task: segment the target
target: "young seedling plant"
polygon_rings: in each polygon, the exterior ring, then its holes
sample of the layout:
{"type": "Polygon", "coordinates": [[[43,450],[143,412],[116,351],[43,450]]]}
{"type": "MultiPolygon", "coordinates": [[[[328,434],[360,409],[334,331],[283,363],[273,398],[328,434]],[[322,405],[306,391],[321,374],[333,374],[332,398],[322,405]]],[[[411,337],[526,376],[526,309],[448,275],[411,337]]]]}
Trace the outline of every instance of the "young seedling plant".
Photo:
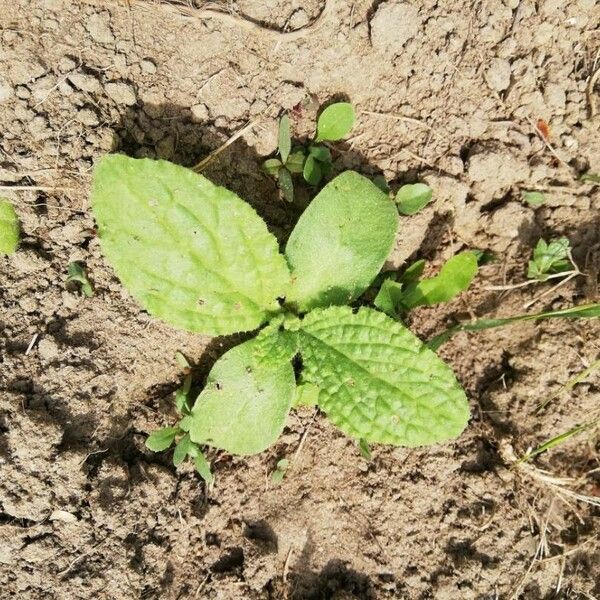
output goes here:
{"type": "Polygon", "coordinates": [[[280,118],[278,137],[278,150],[279,158],[269,158],[263,164],[263,169],[277,180],[283,196],[289,203],[294,201],[294,190],[293,175],[301,174],[304,180],[311,186],[318,186],[323,178],[330,174],[332,167],[332,157],[329,149],[322,142],[339,140],[346,136],[353,127],[355,120],[355,113],[351,103],[341,102],[330,105],[323,110],[317,121],[317,129],[314,140],[306,145],[292,144],[289,115],[285,114],[280,118]]]}
{"type": "MultiPolygon", "coordinates": [[[[442,442],[457,437],[468,423],[469,411],[466,396],[451,369],[399,321],[369,306],[352,307],[377,277],[395,241],[399,216],[394,201],[370,180],[353,171],[344,172],[325,185],[298,220],[281,255],[276,240],[252,208],[232,192],[187,169],[168,162],[109,155],[100,160],[94,171],[92,203],[103,251],[122,283],[148,312],[175,326],[194,332],[216,335],[258,331],[253,338],[229,350],[215,363],[199,396],[190,399],[191,380],[188,376],[175,401],[182,417],[178,424],[152,433],[147,442],[151,450],[162,451],[177,442],[174,463],[190,455],[204,479],[212,478],[201,447],[210,446],[241,455],[259,453],[277,441],[293,404],[315,402],[334,424],[365,447],[371,442],[413,447],[442,442]],[[295,373],[293,360],[302,367],[295,373]]],[[[438,278],[419,280],[422,269],[414,267],[405,277],[399,302],[378,302],[386,312],[439,301],[458,292],[476,272],[476,256],[466,252],[447,263],[438,278]],[[449,282],[453,290],[444,294],[438,290],[449,282]]]]}
{"type": "MultiPolygon", "coordinates": [[[[176,406],[182,417],[176,425],[156,431],[147,440],[148,448],[162,452],[176,443],[173,460],[177,466],[188,455],[205,481],[213,478],[202,448],[210,446],[240,455],[260,453],[278,440],[292,406],[314,403],[345,433],[358,441],[362,455],[369,455],[369,442],[412,447],[438,443],[457,437],[466,426],[470,414],[466,397],[452,370],[433,351],[459,331],[481,330],[539,318],[600,317],[600,304],[499,319],[484,319],[454,326],[425,345],[398,319],[412,308],[447,301],[470,285],[482,253],[461,252],[446,262],[437,276],[423,279],[424,261],[413,263],[401,276],[384,279],[372,309],[358,300],[373,285],[395,241],[401,203],[410,215],[430,201],[430,193],[420,186],[399,192],[394,201],[372,181],[351,170],[338,175],[321,190],[300,217],[281,255],[277,241],[253,209],[234,193],[185,168],[167,162],[113,155],[102,158],[94,169],[92,204],[103,252],[124,286],[149,313],[180,329],[214,335],[255,332],[255,336],[228,351],[215,362],[199,395],[191,399],[192,378],[188,364],[179,356],[187,372],[183,387],[176,393],[176,406]]],[[[276,479],[283,476],[287,463],[280,462],[276,479]]],[[[536,266],[542,273],[547,262],[536,266]]]]}

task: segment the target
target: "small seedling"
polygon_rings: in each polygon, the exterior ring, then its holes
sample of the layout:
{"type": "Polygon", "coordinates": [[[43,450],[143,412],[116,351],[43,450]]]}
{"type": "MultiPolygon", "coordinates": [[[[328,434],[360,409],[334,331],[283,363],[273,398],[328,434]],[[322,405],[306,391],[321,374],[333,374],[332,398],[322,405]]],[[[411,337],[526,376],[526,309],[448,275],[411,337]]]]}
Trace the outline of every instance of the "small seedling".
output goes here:
{"type": "Polygon", "coordinates": [[[425,261],[421,260],[415,262],[405,270],[399,281],[389,278],[384,281],[379,292],[374,301],[375,306],[390,316],[399,316],[416,307],[425,305],[429,306],[449,301],[468,288],[478,271],[478,264],[477,255],[473,252],[468,251],[457,254],[447,261],[442,267],[438,275],[427,279],[420,279],[425,267],[425,261]]]}
{"type": "Polygon", "coordinates": [[[88,278],[84,268],[80,263],[76,262],[69,263],[68,270],[67,281],[78,283],[83,294],[87,297],[91,297],[93,294],[93,288],[88,278]]]}
{"type": "Polygon", "coordinates": [[[271,475],[271,481],[276,484],[280,483],[283,479],[287,470],[289,467],[289,459],[280,459],[277,463],[277,467],[275,471],[271,475]]]}
{"type": "Polygon", "coordinates": [[[530,206],[533,208],[539,207],[545,203],[545,197],[543,193],[538,191],[523,191],[522,196],[523,200],[530,206]]]}
{"type": "Polygon", "coordinates": [[[570,429],[547,440],[535,448],[528,451],[517,461],[517,464],[529,461],[534,457],[560,445],[572,437],[582,432],[590,429],[594,427],[598,424],[598,419],[594,419],[573,427],[570,429]]]}
{"type": "Polygon", "coordinates": [[[588,182],[598,184],[600,184],[600,174],[595,173],[591,172],[588,172],[581,175],[580,180],[584,182],[588,182]]]}
{"type": "Polygon", "coordinates": [[[414,215],[420,211],[431,201],[433,193],[432,189],[427,185],[423,183],[418,183],[414,184],[409,184],[401,186],[398,191],[395,199],[399,212],[404,215],[414,215]]]}
{"type": "Polygon", "coordinates": [[[547,243],[542,238],[538,242],[533,253],[533,259],[529,262],[527,275],[529,279],[534,279],[540,281],[545,281],[553,275],[564,273],[571,270],[572,264],[570,260],[570,241],[566,238],[560,238],[547,243]]]}
{"type": "Polygon", "coordinates": [[[18,217],[12,204],[8,199],[0,199],[0,255],[12,255],[17,249],[20,242],[20,229],[18,217]]]}
{"type": "Polygon", "coordinates": [[[353,126],[355,118],[354,109],[350,103],[337,103],[329,106],[321,114],[318,119],[315,141],[305,146],[292,144],[289,115],[285,114],[280,118],[278,137],[278,150],[279,158],[269,158],[263,164],[263,169],[277,180],[283,196],[288,202],[293,202],[294,196],[294,184],[292,175],[302,174],[304,180],[310,185],[316,187],[321,183],[322,179],[330,174],[332,166],[332,157],[329,148],[318,143],[325,141],[336,141],[344,137],[353,126]]]}
{"type": "Polygon", "coordinates": [[[175,407],[182,417],[176,427],[166,427],[155,431],[146,438],[146,447],[155,452],[161,452],[171,447],[175,441],[176,443],[173,455],[173,466],[178,467],[188,456],[193,460],[196,470],[209,484],[213,480],[209,465],[198,444],[192,441],[189,432],[192,416],[191,404],[189,398],[192,385],[191,365],[183,355],[178,351],[175,356],[176,361],[183,370],[185,374],[183,385],[175,391],[175,407]]]}
{"type": "Polygon", "coordinates": [[[371,450],[367,441],[366,440],[361,438],[359,441],[359,449],[361,456],[367,460],[371,460],[372,456],[371,450]]]}
{"type": "MultiPolygon", "coordinates": [[[[104,254],[125,286],[148,312],[182,329],[216,335],[259,330],[256,336],[226,352],[214,365],[200,394],[190,402],[191,374],[176,402],[182,416],[179,424],[149,438],[149,447],[163,449],[178,441],[177,460],[189,454],[204,478],[211,476],[200,446],[208,445],[241,455],[259,453],[277,440],[294,403],[316,403],[335,425],[354,439],[410,447],[438,443],[460,435],[470,415],[465,394],[450,368],[400,322],[369,306],[351,307],[375,280],[395,242],[399,214],[393,201],[368,179],[352,171],[344,172],[326,185],[303,212],[281,255],[276,240],[252,208],[234,193],[189,170],[164,161],[109,155],[96,164],[91,201],[104,254]],[[302,368],[296,375],[291,361],[300,356],[302,368]]],[[[465,252],[451,260],[464,261],[465,273],[457,274],[447,263],[439,276],[419,282],[420,270],[414,267],[404,274],[404,307],[443,301],[442,285],[449,285],[453,296],[475,272],[476,256],[465,252]]]]}

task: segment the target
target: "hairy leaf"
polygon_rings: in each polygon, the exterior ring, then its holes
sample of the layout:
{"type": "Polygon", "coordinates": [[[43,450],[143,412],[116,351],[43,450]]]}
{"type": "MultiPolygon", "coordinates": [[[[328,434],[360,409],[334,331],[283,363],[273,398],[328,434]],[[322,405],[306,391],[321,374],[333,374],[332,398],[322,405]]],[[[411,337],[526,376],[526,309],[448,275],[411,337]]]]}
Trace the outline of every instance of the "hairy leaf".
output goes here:
{"type": "Polygon", "coordinates": [[[285,165],[291,150],[291,146],[290,125],[289,116],[286,114],[281,117],[279,124],[278,139],[278,148],[281,160],[285,165]]]}
{"type": "Polygon", "coordinates": [[[431,201],[433,192],[431,188],[427,185],[422,183],[408,184],[401,186],[396,195],[395,201],[397,202],[399,212],[405,215],[411,215],[415,214],[421,210],[431,201]]]}
{"type": "Polygon", "coordinates": [[[208,376],[205,388],[198,397],[193,408],[193,419],[189,432],[192,441],[199,444],[208,444],[236,454],[252,454],[260,452],[276,441],[281,433],[294,396],[295,384],[294,372],[289,360],[266,360],[257,350],[257,340],[250,340],[230,350],[217,361],[208,376]]]}
{"type": "Polygon", "coordinates": [[[302,406],[314,406],[318,404],[319,388],[315,385],[311,383],[302,383],[296,387],[296,392],[293,404],[295,407],[302,406]]]}
{"type": "Polygon", "coordinates": [[[290,172],[286,167],[279,169],[278,176],[278,180],[279,186],[286,201],[293,202],[294,198],[294,187],[292,177],[290,172]]]}
{"type": "Polygon", "coordinates": [[[397,314],[397,308],[402,296],[402,283],[395,281],[392,277],[384,280],[378,293],[373,302],[374,306],[388,315],[393,316],[397,314]]]}
{"type": "Polygon", "coordinates": [[[285,165],[288,170],[292,173],[298,174],[303,172],[303,169],[305,161],[305,155],[302,150],[298,150],[291,153],[287,160],[285,165]]]}
{"type": "Polygon", "coordinates": [[[190,438],[189,434],[185,434],[176,446],[173,455],[173,463],[175,467],[182,463],[185,458],[190,452],[193,445],[190,438]]]}
{"type": "Polygon", "coordinates": [[[398,218],[393,202],[368,179],[352,171],[348,171],[338,176],[326,185],[302,214],[287,243],[285,254],[292,272],[292,282],[285,300],[303,311],[316,307],[349,303],[365,291],[382,267],[393,245],[397,226],[398,218]]]}
{"type": "Polygon", "coordinates": [[[213,483],[214,477],[211,471],[210,465],[201,451],[198,451],[194,457],[194,462],[196,470],[204,480],[208,484],[213,483]]]}
{"type": "Polygon", "coordinates": [[[0,199],[0,254],[10,255],[16,251],[19,245],[20,239],[20,229],[18,217],[11,202],[5,199],[0,199]]]}
{"type": "Polygon", "coordinates": [[[145,445],[151,450],[155,452],[163,451],[171,446],[179,430],[177,427],[165,427],[151,433],[146,440],[145,445]]]}
{"type": "Polygon", "coordinates": [[[463,430],[469,418],[468,404],[464,393],[450,368],[430,350],[402,324],[377,311],[363,307],[355,313],[348,307],[333,307],[323,310],[315,310],[296,322],[288,322],[287,327],[298,329],[303,366],[303,379],[320,387],[319,405],[331,420],[347,434],[357,439],[406,446],[418,446],[444,441],[458,436],[463,430]]]}
{"type": "Polygon", "coordinates": [[[73,262],[68,265],[68,273],[67,280],[79,283],[81,288],[81,290],[86,297],[91,297],[93,294],[93,288],[88,278],[85,270],[83,266],[77,262],[73,262]]]}
{"type": "Polygon", "coordinates": [[[203,176],[165,161],[134,159],[121,155],[108,155],[95,167],[92,202],[104,253],[124,285],[148,312],[184,329],[213,334],[222,334],[255,329],[280,309],[276,297],[283,296],[290,277],[283,258],[279,253],[277,242],[252,208],[233,193],[212,183],[203,176]]]}
{"type": "Polygon", "coordinates": [[[272,158],[264,161],[262,166],[264,171],[268,174],[274,177],[277,177],[280,169],[282,166],[282,161],[276,158],[272,158]]]}
{"type": "Polygon", "coordinates": [[[326,147],[321,145],[310,145],[309,148],[309,155],[313,157],[318,161],[322,163],[332,163],[332,158],[330,150],[326,147]]]}
{"type": "Polygon", "coordinates": [[[570,243],[567,238],[560,238],[547,243],[541,238],[534,249],[533,258],[528,265],[528,278],[543,281],[547,279],[549,275],[563,272],[569,270],[571,265],[569,259],[570,243]]]}
{"type": "Polygon", "coordinates": [[[324,109],[318,119],[316,142],[327,141],[336,141],[341,139],[352,129],[355,119],[355,114],[353,106],[349,103],[342,102],[333,104],[324,109]]]}
{"type": "Polygon", "coordinates": [[[317,160],[310,154],[306,159],[303,170],[303,177],[309,184],[314,186],[318,185],[321,180],[322,174],[321,169],[317,160]]]}
{"type": "Polygon", "coordinates": [[[533,208],[543,205],[545,202],[545,197],[543,193],[538,191],[523,191],[522,196],[523,200],[533,208]]]}
{"type": "Polygon", "coordinates": [[[447,261],[443,266],[437,276],[414,283],[403,290],[401,302],[406,311],[417,306],[435,304],[449,301],[461,292],[467,289],[478,271],[477,256],[472,252],[467,251],[458,254],[447,261]]]}
{"type": "Polygon", "coordinates": [[[274,319],[264,328],[259,333],[255,339],[254,353],[257,359],[273,363],[288,362],[292,360],[298,351],[298,337],[296,332],[286,330],[283,328],[284,316],[280,315],[274,319]]]}

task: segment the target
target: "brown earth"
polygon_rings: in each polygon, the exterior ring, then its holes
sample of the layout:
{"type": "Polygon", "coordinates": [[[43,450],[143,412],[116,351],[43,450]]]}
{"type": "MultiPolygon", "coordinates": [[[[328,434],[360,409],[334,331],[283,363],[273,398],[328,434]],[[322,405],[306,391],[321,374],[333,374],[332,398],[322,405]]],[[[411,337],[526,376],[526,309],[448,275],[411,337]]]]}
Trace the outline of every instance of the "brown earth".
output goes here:
{"type": "Polygon", "coordinates": [[[275,151],[277,115],[296,106],[296,135],[310,135],[318,106],[335,98],[349,98],[360,112],[357,125],[347,141],[334,145],[335,167],[384,174],[394,187],[420,178],[434,187],[436,200],[421,214],[403,221],[392,265],[421,256],[437,265],[463,247],[494,250],[499,260],[484,267],[471,291],[449,305],[415,311],[408,325],[426,339],[460,317],[515,314],[550,283],[504,292],[486,290],[491,285],[523,281],[532,247],[539,237],[568,236],[584,275],[544,296],[529,311],[597,300],[600,187],[578,180],[583,171],[600,172],[599,119],[591,116],[600,99],[587,83],[599,64],[600,10],[595,0],[368,0],[336,0],[296,2],[245,0],[225,5],[232,13],[139,1],[0,0],[0,186],[17,207],[25,236],[17,254],[0,260],[0,598],[112,599],[189,598],[233,599],[584,599],[600,597],[600,509],[573,499],[561,501],[561,489],[600,497],[600,445],[592,431],[576,437],[523,468],[507,468],[511,458],[584,420],[598,407],[600,393],[594,376],[553,400],[544,412],[534,413],[535,406],[600,355],[598,321],[552,321],[458,336],[441,350],[469,392],[473,418],[466,432],[452,444],[415,450],[378,446],[370,462],[322,416],[306,408],[292,415],[280,442],[262,455],[244,459],[211,452],[217,483],[208,490],[189,464],[174,470],[168,454],[153,454],[144,447],[145,434],[175,419],[172,393],[182,378],[173,356],[178,349],[196,363],[199,382],[227,342],[173,330],[139,310],[100,255],[87,195],[92,161],[112,149],[194,165],[254,117],[260,120],[204,170],[206,176],[235,190],[257,208],[281,240],[286,237],[307,198],[288,206],[259,167],[261,158],[275,151]],[[93,298],[85,298],[65,279],[68,262],[84,260],[96,289],[93,298]],[[269,475],[284,455],[292,459],[291,469],[279,486],[271,485],[269,475]],[[520,200],[522,189],[544,191],[547,204],[534,210],[520,200]],[[558,489],[538,468],[575,480],[558,489]],[[549,149],[535,128],[540,118],[550,125],[549,149]]]}

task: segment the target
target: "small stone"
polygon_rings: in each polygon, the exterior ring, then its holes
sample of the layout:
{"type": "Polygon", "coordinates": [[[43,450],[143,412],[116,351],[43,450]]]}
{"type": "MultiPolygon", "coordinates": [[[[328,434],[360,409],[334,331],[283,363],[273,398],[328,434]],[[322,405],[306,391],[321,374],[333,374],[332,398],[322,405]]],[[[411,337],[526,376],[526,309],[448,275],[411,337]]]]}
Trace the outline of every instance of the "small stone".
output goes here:
{"type": "Polygon", "coordinates": [[[25,99],[29,99],[31,97],[31,93],[29,89],[25,86],[17,86],[15,90],[15,95],[16,93],[17,98],[25,100],[25,99]]]}
{"type": "Polygon", "coordinates": [[[128,106],[136,105],[136,97],[134,89],[132,85],[122,82],[113,82],[107,84],[105,88],[107,94],[115,103],[128,106]]]}
{"type": "Polygon", "coordinates": [[[99,124],[99,120],[97,114],[93,109],[89,108],[84,108],[79,110],[76,117],[79,122],[87,126],[94,126],[99,124]]]}
{"type": "Polygon", "coordinates": [[[400,53],[404,45],[418,33],[421,23],[417,7],[407,3],[396,4],[391,2],[385,2],[378,7],[376,12],[370,23],[371,27],[371,41],[374,48],[380,51],[396,55],[400,53]]]}
{"type": "Polygon", "coordinates": [[[206,121],[209,117],[209,112],[207,106],[204,104],[197,104],[192,106],[190,110],[191,110],[192,116],[195,121],[202,122],[206,121]]]}
{"type": "Polygon", "coordinates": [[[42,76],[46,71],[43,65],[38,62],[15,61],[10,63],[9,76],[14,84],[25,84],[42,76]]]}
{"type": "Polygon", "coordinates": [[[59,70],[64,73],[76,69],[77,65],[76,61],[69,57],[66,56],[61,58],[58,64],[59,70]]]}
{"type": "Polygon", "coordinates": [[[55,341],[50,338],[43,338],[38,344],[38,353],[41,359],[45,361],[49,361],[57,357],[59,353],[59,348],[55,341]]]}
{"type": "Polygon", "coordinates": [[[566,104],[566,93],[564,87],[558,84],[547,84],[544,90],[544,100],[546,104],[550,107],[558,109],[564,109],[566,104]]]}
{"type": "Polygon", "coordinates": [[[499,150],[490,152],[483,149],[469,157],[467,169],[470,180],[477,182],[485,182],[487,187],[490,191],[497,190],[510,186],[518,182],[526,180],[529,176],[530,171],[527,161],[518,159],[508,151],[499,150]]]}
{"type": "Polygon", "coordinates": [[[112,44],[115,39],[110,26],[110,16],[108,12],[103,12],[99,13],[95,13],[90,16],[86,24],[86,28],[92,39],[101,44],[112,44]]]}
{"type": "Polygon", "coordinates": [[[148,59],[143,59],[140,63],[141,70],[146,73],[151,74],[155,73],[157,69],[155,64],[152,60],[148,59]]]}
{"type": "Polygon", "coordinates": [[[0,103],[4,102],[8,100],[12,97],[13,93],[13,89],[9,82],[1,78],[0,79],[0,103]]]}
{"type": "Polygon", "coordinates": [[[294,12],[289,21],[289,27],[291,30],[295,30],[305,26],[309,23],[310,20],[308,15],[303,8],[299,8],[294,12]]]}
{"type": "Polygon", "coordinates": [[[499,92],[508,88],[511,80],[511,66],[508,60],[500,58],[494,58],[491,62],[485,73],[485,78],[490,88],[499,92]]]}
{"type": "Polygon", "coordinates": [[[74,72],[68,76],[68,81],[76,88],[87,92],[94,93],[99,93],[101,90],[101,84],[96,78],[91,75],[85,73],[79,72],[74,72]]]}
{"type": "Polygon", "coordinates": [[[514,239],[518,237],[521,230],[525,229],[531,221],[531,211],[522,205],[517,203],[510,203],[498,209],[492,214],[489,226],[487,229],[488,232],[501,238],[514,239]]]}

